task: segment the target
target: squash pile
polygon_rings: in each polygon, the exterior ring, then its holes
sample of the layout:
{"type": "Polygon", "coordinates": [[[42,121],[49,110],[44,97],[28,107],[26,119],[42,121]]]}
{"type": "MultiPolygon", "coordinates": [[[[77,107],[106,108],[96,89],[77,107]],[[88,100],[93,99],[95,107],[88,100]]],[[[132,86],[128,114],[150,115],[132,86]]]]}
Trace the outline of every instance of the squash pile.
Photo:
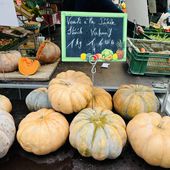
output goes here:
{"type": "MultiPolygon", "coordinates": [[[[170,168],[170,147],[169,143],[170,137],[170,117],[166,116],[162,117],[158,114],[159,104],[158,100],[153,90],[149,87],[141,85],[136,85],[132,84],[128,85],[122,85],[115,93],[113,97],[103,89],[93,86],[91,79],[84,73],[79,71],[69,70],[68,71],[59,73],[55,78],[51,80],[47,88],[38,88],[29,93],[25,101],[28,108],[31,112],[20,122],[17,134],[17,138],[18,142],[25,151],[33,153],[37,155],[44,155],[55,151],[65,144],[67,138],[73,148],[77,149],[80,154],[85,157],[91,157],[100,161],[107,159],[116,159],[122,152],[127,140],[128,139],[135,153],[151,165],[158,166],[166,168],[170,168]],[[67,118],[68,114],[76,113],[77,113],[69,125],[67,118]],[[133,119],[127,124],[127,128],[123,118],[133,119]],[[112,111],[113,107],[118,114],[116,114],[112,111]]],[[[14,139],[15,129],[13,119],[6,113],[11,111],[12,107],[9,100],[5,96],[0,96],[0,136],[1,134],[1,129],[5,130],[6,137],[2,137],[6,140],[12,141],[7,146],[0,141],[0,156],[2,157],[6,154],[14,139]],[[9,127],[12,129],[12,132],[3,129],[5,126],[1,123],[1,119],[4,115],[8,117],[11,124],[9,127]],[[10,135],[11,139],[7,139],[10,135]],[[2,148],[6,148],[5,152],[2,148]]],[[[5,117],[3,121],[7,121],[5,117]]]]}

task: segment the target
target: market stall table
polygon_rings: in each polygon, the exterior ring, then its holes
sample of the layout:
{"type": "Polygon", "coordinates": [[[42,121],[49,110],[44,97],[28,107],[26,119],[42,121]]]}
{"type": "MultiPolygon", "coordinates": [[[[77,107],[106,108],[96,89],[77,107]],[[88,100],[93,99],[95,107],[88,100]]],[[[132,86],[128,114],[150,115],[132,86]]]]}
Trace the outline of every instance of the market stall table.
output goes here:
{"type": "MultiPolygon", "coordinates": [[[[101,87],[107,90],[108,91],[112,91],[112,92],[116,91],[121,84],[140,84],[152,86],[154,84],[165,84],[170,80],[170,76],[143,76],[133,75],[129,73],[128,72],[128,65],[125,63],[110,63],[109,67],[107,68],[101,68],[102,63],[97,63],[97,71],[95,77],[95,83],[94,81],[95,86],[101,87]]],[[[34,89],[40,87],[48,87],[48,85],[49,81],[34,81],[30,82],[26,81],[17,81],[3,80],[5,81],[0,81],[0,88],[19,89],[34,89]]],[[[59,73],[63,71],[72,70],[77,70],[81,71],[85,73],[89,76],[91,76],[91,66],[89,63],[69,62],[60,62],[53,74],[51,78],[52,79],[53,78],[59,73]]],[[[154,86],[153,88],[156,93],[166,93],[166,88],[162,87],[156,87],[154,86]]]]}

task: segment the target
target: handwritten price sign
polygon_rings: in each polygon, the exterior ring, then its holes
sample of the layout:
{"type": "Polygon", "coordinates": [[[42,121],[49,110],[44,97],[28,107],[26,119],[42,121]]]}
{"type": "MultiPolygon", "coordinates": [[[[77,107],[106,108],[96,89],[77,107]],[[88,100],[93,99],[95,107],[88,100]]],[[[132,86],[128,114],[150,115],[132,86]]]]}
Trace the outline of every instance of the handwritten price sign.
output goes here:
{"type": "Polygon", "coordinates": [[[127,22],[127,18],[126,14],[106,13],[98,13],[76,12],[62,12],[61,17],[62,15],[62,22],[61,20],[62,26],[62,61],[82,61],[81,54],[87,54],[96,55],[100,56],[100,60],[111,61],[126,61],[126,44],[127,22]]]}

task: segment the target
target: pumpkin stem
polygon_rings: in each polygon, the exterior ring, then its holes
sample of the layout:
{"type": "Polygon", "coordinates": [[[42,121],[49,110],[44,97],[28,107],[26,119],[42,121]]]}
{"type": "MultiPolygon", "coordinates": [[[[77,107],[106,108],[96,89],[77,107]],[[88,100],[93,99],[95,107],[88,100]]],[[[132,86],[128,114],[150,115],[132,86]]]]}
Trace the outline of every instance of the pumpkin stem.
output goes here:
{"type": "Polygon", "coordinates": [[[91,117],[91,123],[92,121],[95,125],[99,126],[103,126],[101,125],[105,124],[105,117],[96,116],[92,116],[94,117],[91,117]]]}

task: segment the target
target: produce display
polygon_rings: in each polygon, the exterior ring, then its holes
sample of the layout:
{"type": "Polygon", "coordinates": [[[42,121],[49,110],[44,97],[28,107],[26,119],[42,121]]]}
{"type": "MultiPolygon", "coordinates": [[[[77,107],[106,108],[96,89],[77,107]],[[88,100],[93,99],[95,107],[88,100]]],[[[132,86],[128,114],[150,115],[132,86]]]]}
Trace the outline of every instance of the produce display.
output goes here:
{"type": "Polygon", "coordinates": [[[67,121],[64,116],[59,113],[54,111],[55,110],[43,108],[45,109],[41,109],[36,112],[32,112],[30,113],[20,122],[18,131],[17,132],[17,139],[22,148],[26,151],[29,152],[33,153],[37,155],[44,155],[57,150],[59,148],[64,144],[68,136],[69,130],[69,125],[67,121]]]}
{"type": "Polygon", "coordinates": [[[20,52],[16,51],[3,51],[5,52],[0,52],[0,70],[1,74],[3,72],[7,73],[5,72],[12,72],[17,70],[18,66],[18,61],[21,57],[21,56],[20,52]]]}
{"type": "Polygon", "coordinates": [[[16,132],[14,120],[12,116],[7,112],[3,110],[0,109],[0,158],[4,157],[7,153],[9,149],[13,143],[15,138],[15,134],[16,132]]]}
{"type": "Polygon", "coordinates": [[[12,110],[12,105],[10,100],[8,100],[10,99],[5,96],[0,94],[0,110],[3,110],[10,113],[12,110]]]}
{"type": "Polygon", "coordinates": [[[87,108],[82,110],[76,115],[71,123],[70,128],[70,132],[69,139],[70,143],[73,147],[77,149],[82,156],[88,157],[92,156],[94,159],[99,160],[103,160],[107,158],[111,159],[115,159],[116,158],[120,155],[125,144],[127,139],[126,132],[125,128],[126,128],[125,122],[124,121],[119,115],[115,114],[112,111],[99,108],[90,109],[92,108],[87,108]]]}
{"type": "Polygon", "coordinates": [[[25,102],[27,106],[30,111],[36,111],[43,108],[51,108],[51,105],[48,99],[48,95],[47,91],[48,92],[47,88],[40,88],[36,89],[30,92],[26,97],[25,102]]]}
{"type": "Polygon", "coordinates": [[[38,60],[33,60],[27,57],[23,57],[19,59],[18,64],[18,68],[20,73],[26,76],[32,75],[36,73],[38,70],[40,66],[40,64],[38,60]]]}
{"type": "Polygon", "coordinates": [[[114,95],[113,98],[114,107],[117,112],[124,117],[128,118],[132,118],[136,115],[143,112],[157,112],[159,108],[159,102],[154,92],[151,87],[140,85],[135,85],[131,84],[129,85],[124,85],[120,86],[114,95]]]}
{"type": "Polygon", "coordinates": [[[14,40],[10,39],[7,39],[1,38],[0,41],[0,46],[4,46],[9,44],[14,40]]]}
{"type": "Polygon", "coordinates": [[[155,35],[148,35],[152,40],[163,41],[170,41],[170,37],[169,36],[165,34],[164,36],[160,36],[159,34],[155,35]]]}
{"type": "MultiPolygon", "coordinates": [[[[162,117],[157,113],[160,105],[158,100],[152,88],[147,86],[136,84],[131,84],[121,85],[112,97],[108,92],[101,88],[93,86],[91,79],[84,73],[80,71],[69,70],[58,74],[49,83],[48,88],[39,88],[32,91],[26,96],[25,101],[27,108],[31,111],[19,124],[16,137],[19,144],[26,151],[38,155],[45,155],[55,151],[65,144],[69,136],[70,145],[78,151],[83,157],[91,157],[100,161],[107,159],[115,159],[120,156],[128,138],[130,144],[137,155],[145,160],[149,164],[166,168],[170,168],[170,147],[168,142],[170,139],[170,117],[166,116],[162,117]],[[74,116],[70,126],[66,118],[62,114],[69,114],[77,112],[77,116],[74,116]],[[123,118],[134,118],[128,122],[127,128],[123,118]],[[118,114],[112,113],[113,108],[118,114]]],[[[0,159],[6,155],[14,140],[16,131],[14,121],[12,117],[9,113],[12,109],[12,105],[10,101],[7,97],[0,95],[0,159]]],[[[20,56],[18,62],[19,71],[24,75],[30,75],[36,72],[40,65],[38,60],[32,60],[29,58],[20,56]]],[[[13,51],[9,52],[19,56],[18,52],[13,51]]]]}
{"type": "Polygon", "coordinates": [[[40,61],[40,62],[47,63],[52,63],[56,61],[58,58],[59,60],[60,55],[61,51],[60,53],[60,48],[55,44],[49,41],[45,41],[41,43],[36,55],[36,59],[40,61]]]}
{"type": "Polygon", "coordinates": [[[112,110],[113,105],[112,101],[112,97],[111,96],[108,92],[103,89],[98,87],[94,87],[93,90],[93,97],[87,107],[93,108],[92,107],[92,106],[95,107],[100,107],[110,110],[112,110]]]}
{"type": "Polygon", "coordinates": [[[84,73],[79,71],[69,70],[68,71],[60,73],[55,78],[50,81],[48,89],[48,96],[52,106],[52,108],[56,110],[65,114],[70,114],[74,112],[78,112],[87,106],[90,101],[92,98],[92,82],[90,78],[84,73]]]}
{"type": "Polygon", "coordinates": [[[160,166],[166,168],[170,168],[170,117],[168,116],[161,117],[158,113],[153,112],[151,113],[143,113],[136,116],[128,123],[127,128],[127,133],[129,141],[132,146],[133,150],[135,151],[137,155],[144,159],[147,163],[151,165],[160,166]]]}

